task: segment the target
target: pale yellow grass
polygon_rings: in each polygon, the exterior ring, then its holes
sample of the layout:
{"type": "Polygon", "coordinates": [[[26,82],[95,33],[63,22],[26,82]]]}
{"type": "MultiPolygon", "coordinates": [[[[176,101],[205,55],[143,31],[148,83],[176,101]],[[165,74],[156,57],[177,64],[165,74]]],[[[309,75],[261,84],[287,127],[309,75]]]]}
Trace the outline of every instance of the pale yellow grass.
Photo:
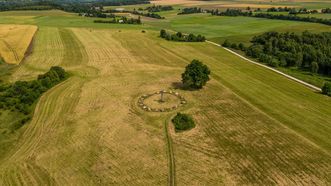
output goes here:
{"type": "Polygon", "coordinates": [[[19,64],[22,60],[23,59],[36,31],[37,31],[37,27],[36,26],[20,25],[0,25],[0,56],[4,59],[6,63],[13,64],[19,64]]]}

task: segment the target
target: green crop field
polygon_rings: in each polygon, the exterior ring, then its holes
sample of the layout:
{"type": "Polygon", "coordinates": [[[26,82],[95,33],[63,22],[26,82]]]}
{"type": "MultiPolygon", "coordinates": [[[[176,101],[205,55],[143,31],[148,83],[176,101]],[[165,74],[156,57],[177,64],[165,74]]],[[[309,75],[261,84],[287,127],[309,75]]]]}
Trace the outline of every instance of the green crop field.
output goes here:
{"type": "Polygon", "coordinates": [[[93,24],[94,18],[84,18],[74,14],[52,10],[50,11],[22,11],[0,12],[0,24],[12,24],[37,25],[38,29],[34,38],[32,51],[20,65],[8,67],[0,63],[0,74],[5,82],[35,79],[38,75],[48,71],[51,66],[60,66],[70,73],[70,77],[42,95],[36,104],[32,119],[18,130],[11,130],[11,122],[20,117],[1,110],[0,121],[0,185],[329,185],[331,181],[331,98],[264,68],[248,62],[219,47],[206,42],[200,43],[189,43],[166,41],[158,36],[161,28],[188,33],[202,34],[211,40],[220,42],[227,38],[235,41],[248,43],[252,36],[271,30],[300,32],[307,30],[314,32],[331,31],[329,26],[319,24],[240,17],[214,17],[204,14],[199,14],[176,16],[177,10],[160,13],[166,16],[165,20],[145,20],[143,25],[93,24]],[[177,91],[189,102],[175,111],[164,113],[145,112],[136,105],[140,96],[164,89],[177,91]],[[211,69],[211,79],[203,89],[194,91],[184,90],[178,87],[184,67],[194,59],[200,60],[211,69]],[[191,114],[197,126],[189,131],[177,133],[169,121],[178,111],[191,114]]]}

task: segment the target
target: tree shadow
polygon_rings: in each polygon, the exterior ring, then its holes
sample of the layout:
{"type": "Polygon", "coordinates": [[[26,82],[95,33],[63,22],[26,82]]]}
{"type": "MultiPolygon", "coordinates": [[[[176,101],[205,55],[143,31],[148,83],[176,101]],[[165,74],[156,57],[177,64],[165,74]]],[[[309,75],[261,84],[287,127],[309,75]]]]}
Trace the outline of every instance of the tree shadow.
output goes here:
{"type": "Polygon", "coordinates": [[[196,91],[199,89],[195,89],[190,87],[185,86],[182,82],[172,82],[171,84],[172,88],[177,89],[188,91],[196,91]]]}

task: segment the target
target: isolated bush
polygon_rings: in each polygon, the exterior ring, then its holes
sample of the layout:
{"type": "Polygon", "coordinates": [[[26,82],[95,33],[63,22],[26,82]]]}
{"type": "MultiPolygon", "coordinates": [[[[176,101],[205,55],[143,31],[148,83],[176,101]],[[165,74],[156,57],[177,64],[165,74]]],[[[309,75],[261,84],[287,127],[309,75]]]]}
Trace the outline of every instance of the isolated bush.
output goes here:
{"type": "Polygon", "coordinates": [[[167,35],[166,30],[162,29],[160,31],[160,36],[161,38],[165,38],[167,35]]]}
{"type": "Polygon", "coordinates": [[[195,125],[194,121],[192,117],[186,114],[178,113],[177,114],[172,120],[173,123],[175,127],[176,132],[177,131],[183,131],[188,130],[195,127],[195,125]]]}
{"type": "Polygon", "coordinates": [[[208,80],[209,82],[209,77],[210,71],[208,67],[198,60],[194,59],[187,67],[186,65],[185,71],[182,75],[182,81],[185,87],[193,88],[196,89],[200,89],[205,85],[208,80]]]}
{"type": "Polygon", "coordinates": [[[326,82],[322,88],[322,93],[326,95],[331,96],[331,83],[330,82],[326,82]]]}

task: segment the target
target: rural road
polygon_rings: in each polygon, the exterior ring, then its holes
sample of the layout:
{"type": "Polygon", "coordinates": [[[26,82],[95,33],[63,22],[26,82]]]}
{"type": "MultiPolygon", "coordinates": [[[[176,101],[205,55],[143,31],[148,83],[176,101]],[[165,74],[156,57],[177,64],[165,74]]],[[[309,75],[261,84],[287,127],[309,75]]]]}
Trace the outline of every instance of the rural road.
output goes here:
{"type": "Polygon", "coordinates": [[[310,88],[317,91],[321,91],[321,88],[317,87],[313,85],[298,79],[273,68],[262,64],[251,60],[229,49],[221,46],[221,45],[211,41],[206,40],[206,42],[207,42],[216,46],[221,47],[231,53],[249,62],[260,66],[268,69],[286,77],[289,79],[293,80],[310,88]]]}

